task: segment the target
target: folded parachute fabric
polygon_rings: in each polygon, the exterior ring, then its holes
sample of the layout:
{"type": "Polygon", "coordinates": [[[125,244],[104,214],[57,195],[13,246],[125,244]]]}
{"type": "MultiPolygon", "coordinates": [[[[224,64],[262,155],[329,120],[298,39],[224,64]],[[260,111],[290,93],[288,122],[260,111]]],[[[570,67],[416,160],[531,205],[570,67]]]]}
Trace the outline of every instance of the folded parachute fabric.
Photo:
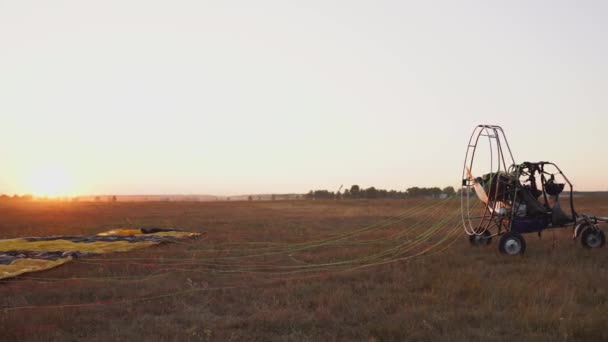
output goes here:
{"type": "Polygon", "coordinates": [[[150,246],[177,239],[184,239],[199,236],[199,233],[186,232],[178,229],[169,229],[154,228],[150,229],[116,229],[91,236],[62,236],[34,237],[0,240],[0,279],[14,277],[24,273],[46,270],[63,264],[77,257],[114,252],[122,252],[150,246]]]}

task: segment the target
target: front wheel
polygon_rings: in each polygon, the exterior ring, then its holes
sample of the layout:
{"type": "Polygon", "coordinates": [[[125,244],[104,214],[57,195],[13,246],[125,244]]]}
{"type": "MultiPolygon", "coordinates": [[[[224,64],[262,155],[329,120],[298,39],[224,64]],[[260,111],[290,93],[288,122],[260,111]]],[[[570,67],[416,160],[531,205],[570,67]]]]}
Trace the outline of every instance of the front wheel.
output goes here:
{"type": "Polygon", "coordinates": [[[605,242],[605,236],[603,231],[587,226],[581,234],[581,243],[583,247],[588,249],[597,248],[604,246],[605,242]]]}
{"type": "Polygon", "coordinates": [[[525,251],[526,247],[526,243],[522,235],[518,233],[514,232],[506,232],[501,238],[499,244],[499,251],[503,254],[514,256],[517,255],[523,255],[525,251]]]}

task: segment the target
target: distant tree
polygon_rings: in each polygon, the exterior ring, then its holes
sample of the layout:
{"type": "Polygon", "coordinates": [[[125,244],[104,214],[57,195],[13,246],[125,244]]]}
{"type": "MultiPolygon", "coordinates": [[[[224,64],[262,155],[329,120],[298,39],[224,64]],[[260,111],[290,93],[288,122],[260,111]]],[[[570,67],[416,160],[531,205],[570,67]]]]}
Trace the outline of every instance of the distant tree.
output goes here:
{"type": "Polygon", "coordinates": [[[462,189],[458,189],[456,193],[459,197],[460,196],[464,193],[466,196],[467,192],[469,195],[476,196],[476,194],[474,190],[470,188],[468,188],[465,190],[462,189]]]}
{"type": "Polygon", "coordinates": [[[440,188],[436,187],[430,188],[425,188],[413,187],[407,189],[407,195],[410,197],[438,197],[442,194],[442,190],[440,188]]]}
{"type": "Polygon", "coordinates": [[[359,198],[360,196],[360,187],[357,185],[352,185],[350,189],[350,193],[352,198],[359,198]]]}
{"type": "Polygon", "coordinates": [[[117,202],[117,198],[114,194],[111,198],[111,202],[117,202]]]}
{"type": "Polygon", "coordinates": [[[271,199],[272,201],[276,200],[276,195],[274,194],[271,195],[271,199]]]}
{"type": "Polygon", "coordinates": [[[252,201],[253,199],[253,197],[252,196],[248,196],[248,201],[252,201]]]}
{"type": "Polygon", "coordinates": [[[446,186],[442,191],[445,195],[450,196],[451,196],[455,195],[456,191],[455,191],[454,187],[450,186],[446,186]]]}
{"type": "Polygon", "coordinates": [[[433,188],[428,189],[429,195],[434,198],[438,197],[442,194],[442,190],[441,189],[437,187],[433,187],[433,188]]]}
{"type": "Polygon", "coordinates": [[[423,196],[424,192],[421,188],[417,187],[411,187],[406,190],[408,196],[411,197],[418,197],[423,196]]]}
{"type": "Polygon", "coordinates": [[[101,197],[99,196],[95,196],[94,200],[97,202],[101,201],[101,197]]]}
{"type": "Polygon", "coordinates": [[[371,187],[364,190],[364,197],[366,198],[373,199],[378,197],[378,191],[375,187],[371,187]]]}
{"type": "Polygon", "coordinates": [[[316,191],[311,191],[313,200],[314,199],[333,199],[335,198],[335,194],[334,192],[330,192],[327,190],[314,190],[316,191]]]}
{"type": "Polygon", "coordinates": [[[346,199],[351,198],[351,194],[349,189],[345,189],[343,195],[342,193],[342,198],[346,199]]]}

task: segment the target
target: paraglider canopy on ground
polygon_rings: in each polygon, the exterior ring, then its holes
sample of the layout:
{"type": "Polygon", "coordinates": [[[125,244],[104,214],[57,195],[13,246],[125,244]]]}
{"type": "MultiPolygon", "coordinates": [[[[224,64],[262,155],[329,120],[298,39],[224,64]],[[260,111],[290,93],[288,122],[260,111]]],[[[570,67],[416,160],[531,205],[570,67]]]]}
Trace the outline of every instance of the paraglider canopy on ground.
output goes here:
{"type": "Polygon", "coordinates": [[[64,236],[34,237],[0,240],[0,279],[14,277],[26,273],[49,269],[64,264],[74,258],[98,254],[129,251],[135,249],[147,247],[176,239],[185,239],[198,236],[201,234],[172,229],[152,228],[154,229],[116,229],[89,236],[64,236]]]}

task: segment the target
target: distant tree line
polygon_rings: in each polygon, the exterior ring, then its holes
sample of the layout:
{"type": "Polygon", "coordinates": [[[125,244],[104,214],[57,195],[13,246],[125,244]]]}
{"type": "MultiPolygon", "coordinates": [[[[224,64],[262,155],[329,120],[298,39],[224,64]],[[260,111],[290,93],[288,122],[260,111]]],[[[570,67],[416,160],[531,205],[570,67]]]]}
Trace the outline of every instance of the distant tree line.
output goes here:
{"type": "Polygon", "coordinates": [[[20,196],[15,194],[11,196],[5,194],[1,194],[3,195],[0,195],[0,201],[31,201],[33,198],[33,196],[29,194],[23,195],[20,196]]]}
{"type": "Polygon", "coordinates": [[[373,186],[362,190],[359,185],[352,185],[349,189],[345,189],[343,193],[337,192],[331,192],[327,190],[310,190],[304,197],[308,199],[365,199],[388,198],[405,198],[428,197],[433,197],[452,196],[456,194],[454,187],[448,186],[442,189],[437,187],[426,188],[414,187],[409,188],[405,191],[377,189],[373,186]]]}

